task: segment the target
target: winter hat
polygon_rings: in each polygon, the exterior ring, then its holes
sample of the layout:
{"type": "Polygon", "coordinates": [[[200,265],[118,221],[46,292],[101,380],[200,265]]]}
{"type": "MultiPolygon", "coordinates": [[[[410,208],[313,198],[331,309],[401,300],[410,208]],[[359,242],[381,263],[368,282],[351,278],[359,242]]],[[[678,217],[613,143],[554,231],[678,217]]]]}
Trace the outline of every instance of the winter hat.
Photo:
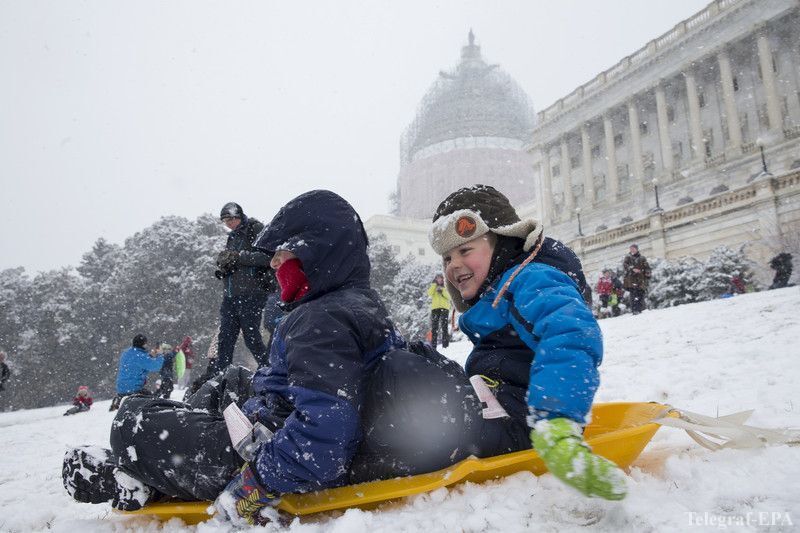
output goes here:
{"type": "Polygon", "coordinates": [[[242,207],[238,204],[234,202],[227,202],[222,208],[220,214],[220,219],[233,218],[243,218],[244,214],[242,207]]]}
{"type": "Polygon", "coordinates": [[[84,385],[82,385],[78,387],[78,393],[85,392],[88,394],[89,390],[88,386],[84,385]]]}
{"type": "Polygon", "coordinates": [[[309,282],[303,270],[301,261],[297,257],[282,263],[276,272],[276,277],[281,289],[280,297],[282,301],[287,303],[296,301],[303,297],[309,290],[309,282]]]}
{"type": "Polygon", "coordinates": [[[147,343],[147,339],[145,335],[144,335],[140,333],[135,335],[132,342],[132,346],[135,347],[140,348],[144,348],[145,344],[147,343]]]}
{"type": "Polygon", "coordinates": [[[440,255],[451,249],[490,232],[500,235],[521,238],[524,242],[524,251],[530,250],[542,235],[542,225],[534,219],[521,220],[507,197],[491,186],[483,185],[474,186],[460,189],[448,196],[438,207],[433,218],[433,224],[429,231],[429,241],[436,253],[440,255]]]}

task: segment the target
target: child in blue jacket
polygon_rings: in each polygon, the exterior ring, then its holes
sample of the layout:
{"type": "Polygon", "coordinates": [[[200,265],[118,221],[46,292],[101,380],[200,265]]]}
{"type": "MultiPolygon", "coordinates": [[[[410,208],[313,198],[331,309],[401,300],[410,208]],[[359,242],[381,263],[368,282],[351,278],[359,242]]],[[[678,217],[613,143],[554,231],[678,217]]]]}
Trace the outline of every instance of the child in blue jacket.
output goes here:
{"type": "Polygon", "coordinates": [[[447,287],[454,305],[462,314],[458,325],[475,345],[465,365],[468,376],[481,375],[505,411],[505,416],[485,421],[481,442],[481,455],[493,455],[529,448],[531,442],[553,475],[587,495],[616,500],[626,495],[624,476],[616,465],[592,453],[581,436],[599,382],[598,367],[602,359],[602,338],[599,326],[581,297],[579,286],[585,283],[580,262],[571,250],[559,242],[543,236],[541,225],[533,219],[521,220],[507,198],[491,186],[476,185],[456,191],[440,204],[435,214],[429,236],[432,247],[443,259],[447,287]]]}

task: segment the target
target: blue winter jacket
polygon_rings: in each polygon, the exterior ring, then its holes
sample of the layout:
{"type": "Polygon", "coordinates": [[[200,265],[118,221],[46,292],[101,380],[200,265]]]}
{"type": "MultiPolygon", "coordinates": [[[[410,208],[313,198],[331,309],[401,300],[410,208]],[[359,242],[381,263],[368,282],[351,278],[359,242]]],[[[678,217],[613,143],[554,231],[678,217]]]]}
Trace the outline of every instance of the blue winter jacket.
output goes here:
{"type": "Polygon", "coordinates": [[[476,346],[466,365],[467,374],[482,374],[510,384],[519,394],[509,394],[512,411],[515,397],[519,405],[523,400],[522,393],[527,387],[527,401],[530,425],[538,419],[565,417],[584,424],[599,383],[598,367],[602,360],[602,336],[598,324],[579,293],[575,281],[562,271],[546,264],[533,262],[523,268],[514,279],[496,308],[492,308],[493,301],[516,267],[509,268],[487,289],[478,302],[459,318],[460,328],[476,346]]]}
{"type": "Polygon", "coordinates": [[[145,385],[148,372],[157,372],[162,368],[164,359],[162,355],[152,357],[144,349],[136,347],[131,347],[121,353],[118,373],[116,385],[117,394],[129,394],[141,390],[145,385]]]}
{"type": "Polygon", "coordinates": [[[243,409],[252,418],[278,429],[271,441],[262,446],[256,460],[257,473],[266,487],[279,493],[312,491],[346,483],[349,466],[361,440],[360,413],[364,400],[366,373],[381,355],[405,344],[397,334],[379,297],[369,286],[370,263],[367,254],[367,237],[358,215],[346,201],[329,191],[313,191],[302,195],[283,207],[256,241],[257,247],[271,253],[280,248],[292,251],[300,260],[311,289],[303,298],[289,306],[291,312],[278,324],[271,349],[269,366],[259,369],[253,379],[254,397],[246,402],[243,409]]]}

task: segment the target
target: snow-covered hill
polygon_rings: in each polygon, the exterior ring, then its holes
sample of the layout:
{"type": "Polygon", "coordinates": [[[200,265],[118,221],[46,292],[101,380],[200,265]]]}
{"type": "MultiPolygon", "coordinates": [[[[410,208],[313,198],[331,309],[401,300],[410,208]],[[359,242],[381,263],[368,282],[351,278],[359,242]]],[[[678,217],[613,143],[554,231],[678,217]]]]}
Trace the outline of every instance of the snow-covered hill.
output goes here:
{"type": "MultiPolygon", "coordinates": [[[[662,428],[631,470],[628,499],[618,503],[584,499],[549,476],[537,478],[525,473],[482,485],[471,484],[414,497],[377,511],[354,511],[295,521],[288,528],[296,532],[451,531],[719,531],[723,526],[738,531],[761,530],[770,523],[774,530],[800,529],[800,448],[784,446],[758,450],[708,452],[677,429],[662,428]]],[[[606,352],[598,401],[627,400],[653,400],[711,415],[756,408],[751,424],[769,427],[800,427],[800,313],[800,289],[789,288],[603,320],[606,352]]],[[[109,505],[79,504],[68,498],[61,485],[61,460],[66,447],[87,443],[106,445],[113,413],[107,412],[108,402],[99,402],[89,413],[63,418],[64,406],[0,414],[0,532],[56,531],[60,532],[195,531],[202,533],[228,531],[226,524],[212,521],[193,528],[174,520],[164,525],[145,519],[129,520],[112,514],[109,505]]],[[[447,349],[448,356],[463,362],[469,352],[469,344],[461,341],[447,349]]]]}

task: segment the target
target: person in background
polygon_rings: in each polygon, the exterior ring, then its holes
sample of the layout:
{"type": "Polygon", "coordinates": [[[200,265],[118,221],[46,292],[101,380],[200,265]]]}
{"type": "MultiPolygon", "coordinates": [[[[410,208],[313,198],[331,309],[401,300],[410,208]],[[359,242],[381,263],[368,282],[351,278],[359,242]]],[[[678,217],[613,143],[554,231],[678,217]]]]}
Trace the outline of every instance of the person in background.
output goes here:
{"type": "Polygon", "coordinates": [[[645,298],[648,285],[651,274],[651,269],[645,257],[640,254],[638,245],[632,244],[629,248],[629,253],[624,257],[623,264],[624,275],[623,282],[624,288],[629,291],[630,297],[631,310],[633,314],[639,314],[645,308],[645,298]]]}
{"type": "Polygon", "coordinates": [[[64,413],[64,416],[72,415],[81,412],[88,411],[93,403],[93,399],[90,394],[88,386],[84,385],[78,386],[77,395],[73,398],[73,406],[64,413]]]}
{"type": "Polygon", "coordinates": [[[449,344],[448,317],[450,309],[450,297],[444,286],[444,276],[439,273],[435,277],[428,289],[427,293],[431,300],[431,344],[434,348],[437,346],[439,330],[441,329],[442,341],[442,347],[447,348],[449,344]]]}
{"type": "Polygon", "coordinates": [[[164,361],[160,370],[161,383],[155,395],[169,400],[174,387],[174,377],[175,379],[174,365],[177,352],[173,348],[169,343],[162,343],[160,347],[160,354],[164,361]]]}
{"type": "Polygon", "coordinates": [[[222,207],[219,218],[230,231],[225,248],[218,255],[215,276],[223,282],[223,298],[220,309],[220,326],[218,336],[218,355],[209,365],[210,374],[223,372],[231,364],[236,343],[241,331],[245,343],[260,367],[268,364],[268,350],[263,340],[260,329],[262,314],[269,293],[274,291],[274,276],[269,267],[269,257],[262,251],[254,248],[253,243],[264,228],[263,224],[254,218],[246,216],[241,206],[233,202],[229,202],[222,207]]]}
{"type": "Polygon", "coordinates": [[[600,303],[600,317],[605,317],[610,316],[611,312],[610,305],[610,300],[611,296],[614,291],[614,288],[610,270],[604,269],[596,285],[596,291],[599,297],[600,303]]]}
{"type": "Polygon", "coordinates": [[[775,270],[775,275],[772,283],[768,289],[774,289],[783,288],[789,286],[789,280],[791,276],[793,268],[792,261],[792,254],[783,252],[777,255],[771,259],[769,265],[771,269],[775,270]]]}
{"type": "Polygon", "coordinates": [[[121,353],[118,374],[116,384],[116,395],[111,404],[109,411],[118,409],[124,397],[134,394],[152,395],[149,391],[145,389],[145,385],[148,373],[160,371],[163,365],[163,355],[150,355],[145,348],[148,340],[144,334],[138,333],[133,339],[131,347],[121,353]]]}
{"type": "Polygon", "coordinates": [[[184,353],[185,361],[185,370],[183,376],[179,380],[179,387],[186,388],[191,379],[191,371],[195,361],[195,354],[193,350],[193,341],[191,336],[185,336],[181,343],[177,346],[177,351],[181,351],[184,353]]]}
{"type": "Polygon", "coordinates": [[[10,379],[11,373],[9,368],[6,362],[6,354],[4,351],[0,351],[0,391],[5,390],[5,384],[10,379]]]}

